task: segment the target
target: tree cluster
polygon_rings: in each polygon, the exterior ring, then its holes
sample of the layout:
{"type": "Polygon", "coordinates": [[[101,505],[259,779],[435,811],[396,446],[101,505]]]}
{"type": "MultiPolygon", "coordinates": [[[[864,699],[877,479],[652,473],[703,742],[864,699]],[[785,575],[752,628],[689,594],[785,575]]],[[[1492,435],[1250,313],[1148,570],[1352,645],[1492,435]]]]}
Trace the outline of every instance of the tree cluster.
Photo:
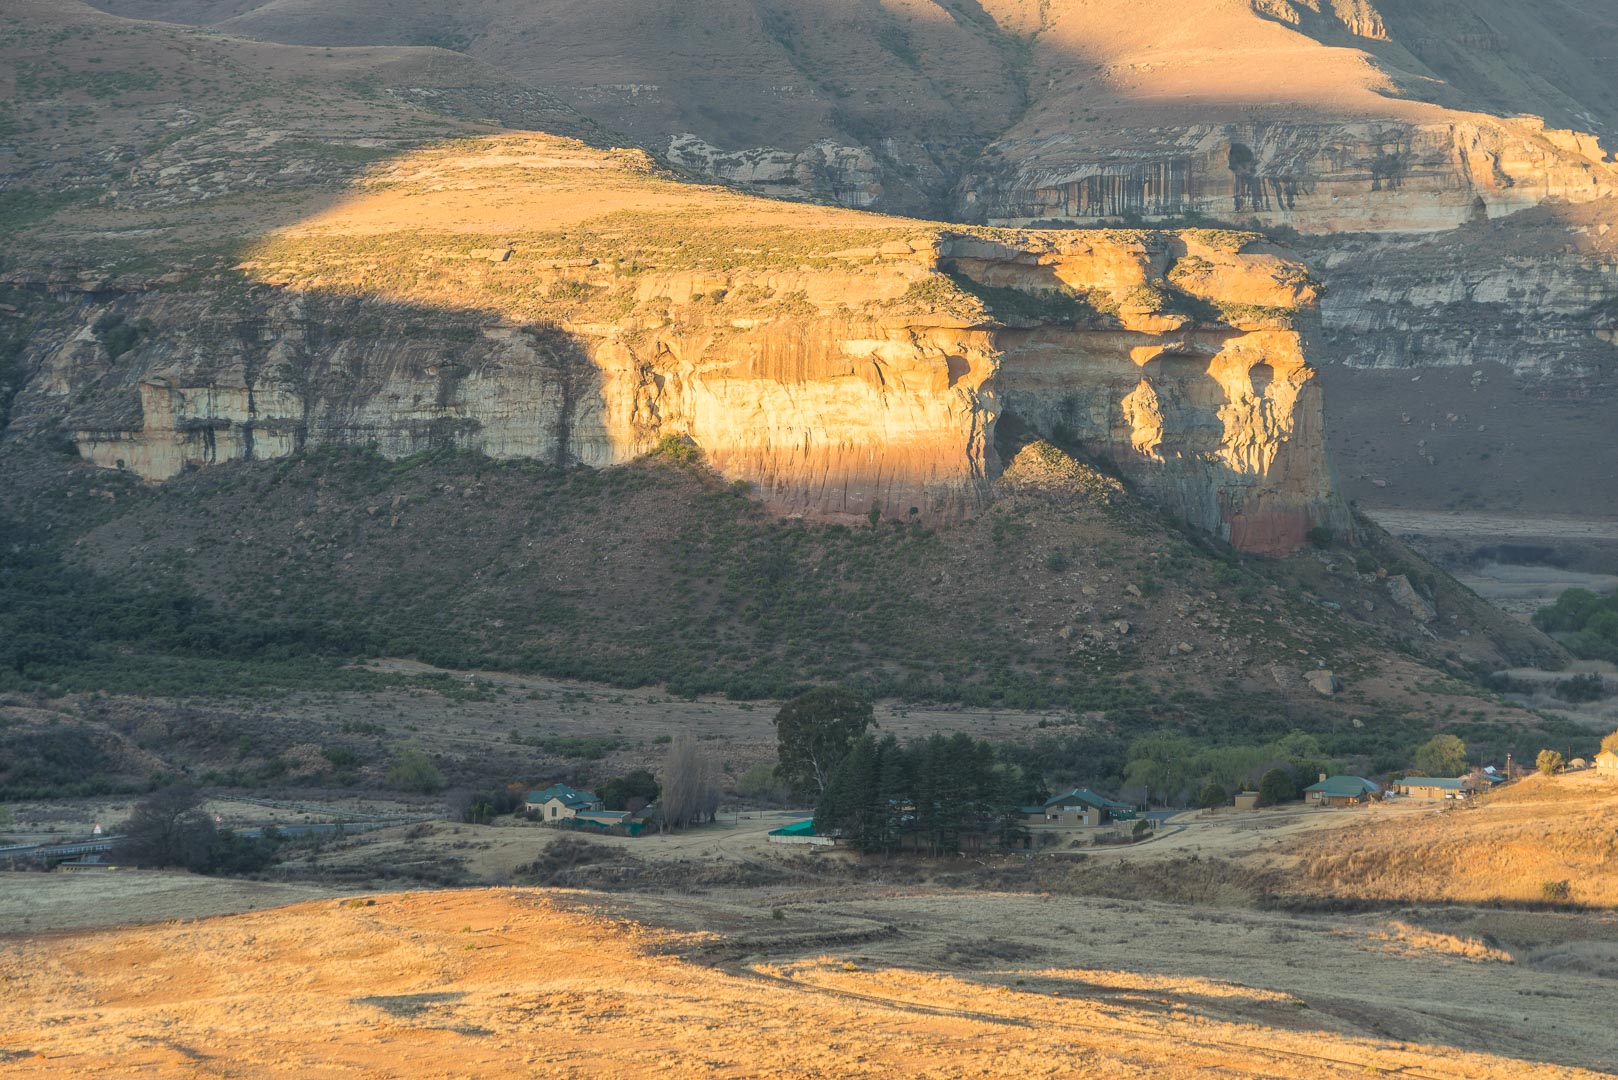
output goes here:
{"type": "Polygon", "coordinates": [[[1123,775],[1126,786],[1147,790],[1154,802],[1171,803],[1192,797],[1204,805],[1222,805],[1228,792],[1257,787],[1268,774],[1280,771],[1292,785],[1311,783],[1320,772],[1332,772],[1332,763],[1315,736],[1297,730],[1263,745],[1202,746],[1188,736],[1171,730],[1138,737],[1130,745],[1123,775]]]}
{"type": "Polygon", "coordinates": [[[677,829],[712,821],[716,815],[720,799],[720,792],[713,760],[700,749],[691,733],[682,733],[671,742],[661,784],[660,818],[664,829],[677,829]]]}
{"type": "Polygon", "coordinates": [[[469,824],[488,824],[497,816],[519,812],[525,805],[525,786],[518,784],[511,784],[507,786],[475,790],[464,789],[452,792],[447,800],[450,816],[469,824]]]}
{"type": "Polygon", "coordinates": [[[266,868],[272,861],[281,841],[270,828],[258,837],[249,837],[219,827],[201,808],[202,796],[194,786],[176,785],[161,789],[138,802],[124,828],[125,838],[118,855],[136,865],[151,867],[180,867],[199,873],[250,873],[266,868]]]}
{"type": "Polygon", "coordinates": [[[638,768],[602,784],[598,790],[606,810],[613,811],[638,811],[656,801],[661,791],[660,785],[650,771],[644,768],[638,768]]]}
{"type": "Polygon", "coordinates": [[[1022,842],[1027,837],[1018,808],[1026,803],[1042,802],[1045,794],[1037,782],[1015,767],[998,760],[991,745],[959,732],[951,737],[936,735],[902,745],[891,734],[879,740],[867,734],[857,738],[830,777],[814,814],[815,832],[843,836],[864,852],[892,851],[907,843],[934,854],[959,850],[962,836],[974,834],[992,837],[1008,845],[1022,842]]]}
{"type": "Polygon", "coordinates": [[[1554,604],[1540,609],[1533,617],[1534,624],[1543,631],[1559,636],[1565,646],[1576,656],[1589,659],[1601,659],[1618,662],[1618,595],[1602,596],[1588,590],[1574,588],[1564,591],[1554,604]]]}

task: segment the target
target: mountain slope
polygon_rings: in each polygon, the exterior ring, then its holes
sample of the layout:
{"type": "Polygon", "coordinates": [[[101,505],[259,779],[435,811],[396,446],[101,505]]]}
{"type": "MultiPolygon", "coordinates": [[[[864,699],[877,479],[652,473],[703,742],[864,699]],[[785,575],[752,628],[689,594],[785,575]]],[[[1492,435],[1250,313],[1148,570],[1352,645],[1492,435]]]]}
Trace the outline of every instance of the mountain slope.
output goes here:
{"type": "Polygon", "coordinates": [[[1303,728],[1344,733],[1354,753],[1400,755],[1434,720],[1496,740],[1537,721],[1453,678],[1558,653],[1542,636],[1509,623],[1347,511],[1327,464],[1313,356],[1319,283],[1281,248],[1233,230],[992,231],[760,199],[686,178],[475,62],[428,48],[332,50],[341,65],[311,87],[326,51],[255,43],[40,3],[12,56],[73,28],[47,59],[73,76],[31,82],[22,99],[31,184],[48,177],[83,199],[13,219],[3,275],[10,411],[1,497],[22,551],[58,561],[89,649],[86,664],[16,659],[13,678],[32,690],[109,688],[131,665],[96,605],[109,599],[179,628],[176,649],[359,656],[381,654],[754,696],[835,680],[903,697],[1064,706],[1117,737],[1171,724],[1222,739],[1303,728]],[[79,109],[133,152],[99,159],[86,138],[50,157],[50,120],[79,109]],[[583,137],[501,128],[447,113],[498,103],[583,137]],[[216,63],[242,91],[211,98],[185,83],[216,63]],[[96,98],[82,73],[96,68],[146,84],[96,98]]]}
{"type": "Polygon", "coordinates": [[[605,124],[622,127],[681,167],[757,191],[964,220],[1090,226],[1192,215],[1310,233],[1298,249],[1336,288],[1325,303],[1322,365],[1333,365],[1329,436],[1352,495],[1367,505],[1467,506],[1580,514],[1618,495],[1618,458],[1597,432],[1610,424],[1618,383],[1618,263],[1606,238],[1618,221],[1614,164],[1618,94],[1610,75],[1615,14],[1596,0],[1432,2],[1409,0],[1150,0],[1146,3],[999,0],[980,6],[918,0],[802,6],[733,0],[721,6],[468,3],[449,15],[416,0],[203,2],[107,0],[114,11],[214,25],[276,41],[445,44],[488,61],[605,124]],[[1401,387],[1424,374],[1419,413],[1395,406],[1401,387]],[[1450,439],[1461,417],[1469,418],[1454,452],[1432,453],[1426,443],[1450,439]],[[1562,475],[1571,457],[1578,475],[1553,486],[1535,478],[1562,475]],[[1395,460],[1420,473],[1407,483],[1389,473],[1395,460]],[[1566,429],[1579,448],[1569,455],[1557,433],[1566,429]]]}

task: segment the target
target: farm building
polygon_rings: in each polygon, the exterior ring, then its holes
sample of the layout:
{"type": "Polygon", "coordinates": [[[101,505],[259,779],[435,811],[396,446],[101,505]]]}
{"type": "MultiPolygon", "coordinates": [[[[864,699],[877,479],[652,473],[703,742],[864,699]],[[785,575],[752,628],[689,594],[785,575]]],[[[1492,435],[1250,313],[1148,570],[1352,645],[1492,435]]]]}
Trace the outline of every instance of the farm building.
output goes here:
{"type": "Polygon", "coordinates": [[[1234,797],[1233,804],[1237,810],[1257,810],[1261,798],[1260,792],[1255,791],[1240,791],[1234,797]]]}
{"type": "Polygon", "coordinates": [[[571,818],[582,812],[604,810],[602,801],[592,793],[578,790],[564,784],[557,784],[542,790],[530,791],[525,798],[525,809],[531,813],[536,813],[546,822],[571,818]]]}
{"type": "Polygon", "coordinates": [[[819,835],[814,832],[812,819],[806,819],[771,831],[767,834],[766,841],[773,844],[827,846],[832,846],[836,843],[832,837],[819,835]]]}
{"type": "Polygon", "coordinates": [[[1397,787],[1399,793],[1410,797],[1436,800],[1451,799],[1466,799],[1473,795],[1479,784],[1470,777],[1453,778],[1433,777],[1406,777],[1398,782],[1397,787]]]}
{"type": "Polygon", "coordinates": [[[1343,776],[1327,777],[1323,775],[1318,782],[1304,789],[1305,802],[1323,806],[1350,806],[1363,804],[1380,797],[1381,789],[1376,783],[1357,776],[1343,776]]]}
{"type": "Polygon", "coordinates": [[[1611,750],[1605,750],[1595,756],[1594,766],[1599,775],[1618,779],[1618,753],[1611,750]]]}
{"type": "Polygon", "coordinates": [[[625,811],[581,810],[569,818],[558,818],[558,824],[582,831],[634,837],[642,835],[650,825],[650,816],[644,813],[632,813],[625,811]]]}
{"type": "Polygon", "coordinates": [[[1030,824],[1081,826],[1098,826],[1114,820],[1125,820],[1135,818],[1136,808],[1132,805],[1113,800],[1085,788],[1074,788],[1053,797],[1040,806],[1021,807],[1020,811],[1030,824]]]}

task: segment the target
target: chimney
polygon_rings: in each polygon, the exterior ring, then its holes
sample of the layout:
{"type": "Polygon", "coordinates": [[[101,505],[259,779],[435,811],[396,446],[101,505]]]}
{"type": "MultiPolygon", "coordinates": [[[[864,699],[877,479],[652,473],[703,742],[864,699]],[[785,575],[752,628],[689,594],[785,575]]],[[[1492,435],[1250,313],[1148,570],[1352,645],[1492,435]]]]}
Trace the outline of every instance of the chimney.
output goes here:
{"type": "Polygon", "coordinates": [[[1326,781],[1327,777],[1326,773],[1322,771],[1318,774],[1318,778],[1320,782],[1326,781]]]}

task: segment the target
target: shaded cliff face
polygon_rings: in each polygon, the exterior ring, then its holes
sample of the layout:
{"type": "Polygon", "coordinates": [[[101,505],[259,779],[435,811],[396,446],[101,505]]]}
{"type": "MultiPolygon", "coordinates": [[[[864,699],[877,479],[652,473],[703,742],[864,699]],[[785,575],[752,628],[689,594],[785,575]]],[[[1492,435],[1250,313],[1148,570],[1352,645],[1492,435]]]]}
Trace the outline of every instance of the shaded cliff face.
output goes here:
{"type": "Polygon", "coordinates": [[[1538,122],[1453,114],[1420,120],[1327,123],[1278,117],[1266,122],[1184,124],[1164,115],[1135,117],[1141,127],[1112,127],[1100,138],[1083,134],[1013,135],[997,141],[992,166],[968,172],[959,189],[957,207],[964,217],[1001,223],[1082,221],[1132,216],[1149,218],[1195,215],[1287,226],[1308,233],[1442,230],[1531,208],[1549,200],[1581,202],[1604,198],[1618,190],[1618,176],[1594,138],[1571,131],[1548,131],[1538,122]]]}
{"type": "Polygon", "coordinates": [[[99,6],[127,15],[206,24],[235,35],[307,45],[430,45],[459,50],[541,88],[591,118],[629,133],[682,167],[765,193],[970,220],[1078,219],[1199,212],[1233,220],[1283,221],[1302,230],[1439,228],[1612,184],[1588,171],[1605,157],[1596,140],[1618,134],[1618,115],[1600,42],[1618,32],[1610,13],[1542,0],[1474,0],[1465,4],[1427,0],[1235,0],[992,0],[964,7],[941,0],[833,0],[808,8],[766,0],[717,0],[694,10],[681,3],[568,0],[540,5],[478,0],[449,13],[424,0],[272,0],[216,5],[184,0],[100,0],[99,6]]]}
{"type": "MultiPolygon", "coordinates": [[[[424,150],[376,168],[346,200],[258,246],[236,270],[198,283],[96,282],[46,319],[26,349],[33,376],[17,400],[17,425],[66,428],[86,460],[160,481],[196,465],[282,456],[324,444],[371,447],[394,459],[445,445],[563,464],[613,466],[650,451],[671,436],[693,441],[724,476],[747,483],[783,514],[955,518],[983,506],[999,467],[993,440],[1002,413],[1114,465],[1163,506],[1251,551],[1289,552],[1314,524],[1345,525],[1329,476],[1306,334],[1318,290],[1303,268],[1243,233],[964,233],[836,211],[808,212],[657,178],[640,157],[613,157],[561,139],[507,136],[424,150]],[[555,205],[580,217],[561,231],[523,231],[517,222],[546,217],[555,205]],[[392,228],[395,212],[432,225],[432,233],[392,228]],[[601,216],[577,199],[582,174],[601,216]]],[[[20,273],[12,281],[36,294],[51,286],[20,273]]]]}

